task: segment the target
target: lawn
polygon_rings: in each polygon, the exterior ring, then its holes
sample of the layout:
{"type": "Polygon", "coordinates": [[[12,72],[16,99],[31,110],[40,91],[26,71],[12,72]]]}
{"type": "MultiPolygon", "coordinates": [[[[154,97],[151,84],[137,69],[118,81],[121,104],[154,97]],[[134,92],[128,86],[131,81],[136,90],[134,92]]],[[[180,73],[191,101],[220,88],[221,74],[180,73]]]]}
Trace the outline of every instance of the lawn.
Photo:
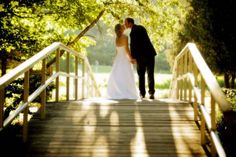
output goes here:
{"type": "MultiPolygon", "coordinates": [[[[172,76],[172,74],[169,74],[155,73],[155,86],[156,92],[155,94],[156,98],[164,98],[168,97],[169,92],[169,88],[172,76]]],[[[111,66],[92,66],[92,68],[94,72],[95,80],[96,80],[100,90],[101,90],[102,96],[105,96],[106,92],[107,83],[108,81],[111,70],[111,66]]],[[[138,87],[138,76],[136,70],[134,70],[136,84],[138,87]]],[[[147,87],[147,84],[146,85],[147,87]]]]}

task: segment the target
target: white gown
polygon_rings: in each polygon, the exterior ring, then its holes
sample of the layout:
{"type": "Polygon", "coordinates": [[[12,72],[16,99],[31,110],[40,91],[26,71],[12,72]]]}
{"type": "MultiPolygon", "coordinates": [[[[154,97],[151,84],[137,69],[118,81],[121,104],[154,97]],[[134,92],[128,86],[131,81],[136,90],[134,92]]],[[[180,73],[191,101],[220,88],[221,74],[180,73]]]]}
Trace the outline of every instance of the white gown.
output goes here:
{"type": "Polygon", "coordinates": [[[110,76],[108,80],[107,95],[109,99],[138,99],[138,91],[135,84],[135,80],[134,75],[133,66],[129,61],[127,55],[125,51],[125,46],[119,46],[121,47],[116,47],[117,53],[116,57],[115,57],[110,76]]]}

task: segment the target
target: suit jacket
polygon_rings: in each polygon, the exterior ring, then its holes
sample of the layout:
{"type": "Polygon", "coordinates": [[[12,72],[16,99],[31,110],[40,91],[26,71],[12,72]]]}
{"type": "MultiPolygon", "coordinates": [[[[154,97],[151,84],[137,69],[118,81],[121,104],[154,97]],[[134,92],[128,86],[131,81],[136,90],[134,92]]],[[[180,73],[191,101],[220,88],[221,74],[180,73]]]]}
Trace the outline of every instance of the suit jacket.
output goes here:
{"type": "Polygon", "coordinates": [[[156,54],[156,52],[151,42],[146,30],[143,26],[139,25],[133,25],[132,30],[131,28],[130,38],[130,42],[131,56],[136,59],[138,60],[147,58],[152,57],[154,57],[156,54]]]}

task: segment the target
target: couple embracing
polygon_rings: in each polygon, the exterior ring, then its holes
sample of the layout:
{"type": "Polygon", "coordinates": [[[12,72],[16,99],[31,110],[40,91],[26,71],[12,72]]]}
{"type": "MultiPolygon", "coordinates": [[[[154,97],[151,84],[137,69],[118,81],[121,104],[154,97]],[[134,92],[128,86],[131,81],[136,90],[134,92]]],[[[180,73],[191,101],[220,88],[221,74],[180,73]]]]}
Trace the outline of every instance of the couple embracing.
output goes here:
{"type": "Polygon", "coordinates": [[[149,90],[148,91],[150,99],[154,99],[155,89],[154,70],[155,62],[155,58],[156,52],[148,36],[146,29],[143,26],[134,24],[134,19],[130,18],[126,18],[124,25],[118,23],[115,27],[116,38],[115,42],[116,48],[116,55],[113,64],[111,73],[108,82],[107,92],[108,98],[113,99],[133,99],[144,98],[146,94],[145,85],[145,75],[147,72],[148,80],[148,86],[149,90]],[[132,64],[136,64],[136,67],[139,80],[139,94],[136,87],[132,64]],[[131,29],[130,36],[130,49],[129,46],[128,37],[122,33],[129,28],[131,29]]]}

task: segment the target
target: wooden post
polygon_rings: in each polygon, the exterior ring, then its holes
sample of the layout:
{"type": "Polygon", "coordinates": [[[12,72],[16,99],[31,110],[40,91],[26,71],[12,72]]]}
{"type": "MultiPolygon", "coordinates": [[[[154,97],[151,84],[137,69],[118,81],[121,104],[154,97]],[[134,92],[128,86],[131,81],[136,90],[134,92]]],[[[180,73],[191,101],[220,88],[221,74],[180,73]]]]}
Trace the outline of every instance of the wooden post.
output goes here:
{"type": "MultiPolygon", "coordinates": [[[[182,77],[180,81],[179,80],[180,84],[180,100],[184,99],[183,98],[183,82],[182,77]]],[[[180,78],[183,74],[183,65],[184,67],[183,62],[183,58],[180,58],[180,66],[179,64],[180,68],[180,76],[181,74],[180,78]]]]}
{"type": "Polygon", "coordinates": [[[84,92],[85,88],[84,90],[85,86],[84,88],[85,78],[85,69],[86,71],[85,62],[83,58],[82,65],[82,82],[81,80],[82,84],[82,92],[81,90],[82,94],[82,99],[84,99],[85,94],[84,96],[85,93],[84,92]]]}
{"type": "MultiPolygon", "coordinates": [[[[66,78],[66,100],[68,101],[70,98],[70,78],[68,75],[66,78]]],[[[68,51],[66,54],[66,72],[69,76],[70,72],[70,64],[69,63],[70,55],[68,51]]]]}
{"type": "MultiPolygon", "coordinates": [[[[24,110],[23,117],[23,142],[25,143],[27,141],[28,135],[28,108],[29,110],[28,104],[27,106],[24,110]]],[[[23,102],[26,103],[28,102],[29,90],[29,71],[26,71],[24,75],[24,89],[23,102]]]]}
{"type": "MultiPolygon", "coordinates": [[[[188,57],[187,54],[189,53],[185,53],[183,56],[184,61],[182,62],[184,62],[184,66],[183,70],[184,72],[182,73],[186,74],[187,73],[187,69],[188,65],[187,58],[188,57]]],[[[183,78],[185,79],[183,80],[184,82],[184,86],[183,84],[184,88],[184,99],[186,102],[187,98],[187,87],[188,83],[187,82],[187,78],[183,78]]]]}
{"type": "MultiPolygon", "coordinates": [[[[196,95],[194,93],[194,120],[197,121],[198,119],[198,104],[196,95]]],[[[194,80],[195,78],[194,82],[194,86],[196,86],[197,82],[198,71],[196,66],[197,65],[193,64],[193,70],[194,80]]]]}
{"type": "MultiPolygon", "coordinates": [[[[203,114],[202,112],[201,115],[201,129],[200,127],[201,133],[201,143],[203,146],[206,142],[205,134],[206,124],[203,114]]],[[[205,82],[202,76],[201,77],[201,104],[199,104],[204,106],[205,102],[205,86],[206,88],[205,82]]]]}
{"type": "MultiPolygon", "coordinates": [[[[46,90],[47,89],[43,90],[40,96],[41,100],[40,115],[41,119],[45,119],[46,111],[45,113],[46,109],[45,110],[46,106],[46,90]]],[[[46,80],[46,59],[43,59],[42,62],[41,77],[41,84],[44,85],[46,80]]]]}
{"type": "Polygon", "coordinates": [[[212,129],[211,127],[212,130],[216,130],[216,106],[215,103],[216,105],[214,97],[213,97],[211,93],[211,125],[212,129]]]}
{"type": "Polygon", "coordinates": [[[197,122],[198,118],[198,107],[197,98],[195,94],[194,95],[194,101],[193,105],[194,109],[194,121],[197,122]]]}
{"type": "Polygon", "coordinates": [[[203,76],[201,76],[201,104],[204,105],[205,103],[205,92],[206,86],[205,82],[203,78],[203,76]]]}
{"type": "MultiPolygon", "coordinates": [[[[216,105],[215,100],[212,94],[211,95],[211,130],[215,131],[216,129],[216,109],[215,111],[216,107],[215,109],[216,105]]],[[[216,157],[216,149],[212,141],[211,146],[211,157],[216,157]]]]}
{"type": "Polygon", "coordinates": [[[180,67],[179,69],[178,61],[177,60],[176,69],[174,69],[174,74],[176,71],[176,76],[175,77],[177,78],[173,78],[176,80],[176,99],[179,99],[179,83],[178,79],[180,71],[179,73],[179,71],[180,67]]]}
{"type": "MultiPolygon", "coordinates": [[[[60,69],[59,64],[60,66],[60,50],[59,48],[56,52],[56,73],[59,73],[60,69]]],[[[60,101],[59,100],[59,75],[56,79],[56,94],[55,92],[56,96],[55,95],[56,98],[56,102],[60,101]]]]}
{"type": "Polygon", "coordinates": [[[75,82],[75,100],[78,100],[78,58],[79,57],[75,56],[75,77],[76,75],[75,82]]]}
{"type": "MultiPolygon", "coordinates": [[[[192,72],[193,72],[193,63],[192,56],[189,55],[189,64],[188,68],[189,70],[187,71],[192,72]]],[[[190,80],[189,83],[189,101],[192,102],[192,86],[190,80]]]]}

